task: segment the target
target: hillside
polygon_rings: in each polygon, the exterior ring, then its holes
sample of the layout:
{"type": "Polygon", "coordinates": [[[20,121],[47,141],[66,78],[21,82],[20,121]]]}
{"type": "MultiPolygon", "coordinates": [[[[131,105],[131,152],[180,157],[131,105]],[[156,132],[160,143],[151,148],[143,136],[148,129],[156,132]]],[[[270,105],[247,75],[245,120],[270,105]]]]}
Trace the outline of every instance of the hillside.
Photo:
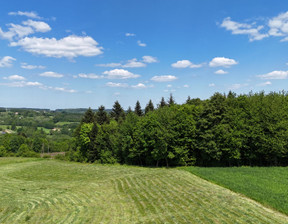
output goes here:
{"type": "Polygon", "coordinates": [[[0,163],[0,223],[114,223],[288,223],[288,218],[249,199],[234,193],[229,190],[206,181],[185,171],[174,169],[146,168],[112,165],[79,164],[52,160],[9,158],[1,158],[0,163]]]}

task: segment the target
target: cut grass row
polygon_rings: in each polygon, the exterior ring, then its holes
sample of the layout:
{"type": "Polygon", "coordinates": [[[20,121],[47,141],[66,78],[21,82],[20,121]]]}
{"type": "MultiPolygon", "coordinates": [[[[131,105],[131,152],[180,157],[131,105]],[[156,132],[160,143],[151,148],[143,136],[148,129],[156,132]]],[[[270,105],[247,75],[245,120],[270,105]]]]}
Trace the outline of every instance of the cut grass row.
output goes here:
{"type": "Polygon", "coordinates": [[[257,223],[288,223],[287,216],[264,207],[258,203],[217,185],[213,184],[187,172],[179,169],[149,168],[132,167],[130,166],[82,164],[40,159],[19,159],[1,158],[0,163],[0,223],[122,223],[257,223]]]}
{"type": "Polygon", "coordinates": [[[216,168],[190,167],[184,169],[204,179],[212,182],[236,192],[243,194],[255,200],[260,202],[265,205],[273,208],[288,215],[288,167],[238,167],[216,168]]]}

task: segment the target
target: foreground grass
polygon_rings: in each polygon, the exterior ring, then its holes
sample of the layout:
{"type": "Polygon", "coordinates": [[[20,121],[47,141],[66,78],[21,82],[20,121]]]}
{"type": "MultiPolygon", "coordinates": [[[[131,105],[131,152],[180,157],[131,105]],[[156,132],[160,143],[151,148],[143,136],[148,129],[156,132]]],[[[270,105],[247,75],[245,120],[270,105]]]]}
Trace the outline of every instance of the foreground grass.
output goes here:
{"type": "Polygon", "coordinates": [[[122,223],[234,223],[288,223],[288,217],[281,214],[217,185],[213,184],[185,171],[177,169],[158,169],[121,166],[111,166],[80,164],[51,160],[35,159],[15,159],[5,158],[0,160],[0,223],[122,223]]]}
{"type": "Polygon", "coordinates": [[[288,167],[248,167],[214,168],[188,167],[190,168],[184,168],[196,175],[230,189],[233,191],[238,192],[260,202],[265,205],[276,209],[288,215],[288,167]]]}

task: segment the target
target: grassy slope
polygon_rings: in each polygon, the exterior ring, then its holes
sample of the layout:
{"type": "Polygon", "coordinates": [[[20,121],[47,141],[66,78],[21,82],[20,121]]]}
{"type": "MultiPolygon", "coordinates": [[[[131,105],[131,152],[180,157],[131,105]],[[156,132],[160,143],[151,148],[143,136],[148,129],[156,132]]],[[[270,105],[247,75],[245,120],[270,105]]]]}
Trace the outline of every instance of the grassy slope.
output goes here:
{"type": "Polygon", "coordinates": [[[194,167],[184,168],[196,175],[230,189],[233,191],[238,192],[260,202],[265,205],[270,206],[288,215],[288,167],[243,167],[221,168],[208,168],[194,167]]]}
{"type": "Polygon", "coordinates": [[[208,182],[185,171],[174,169],[158,169],[121,166],[108,166],[70,163],[52,160],[30,159],[15,159],[5,158],[0,160],[0,223],[22,223],[26,221],[32,223],[167,223],[288,223],[288,217],[271,210],[251,200],[240,196],[226,189],[208,182]]]}

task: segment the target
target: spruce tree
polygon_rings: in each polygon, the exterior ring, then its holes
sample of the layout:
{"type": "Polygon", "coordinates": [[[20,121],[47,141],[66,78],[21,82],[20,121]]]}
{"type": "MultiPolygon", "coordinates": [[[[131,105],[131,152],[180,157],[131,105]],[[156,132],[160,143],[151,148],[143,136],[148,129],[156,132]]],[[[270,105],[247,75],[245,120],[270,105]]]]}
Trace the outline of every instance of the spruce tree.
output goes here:
{"type": "Polygon", "coordinates": [[[170,106],[171,106],[175,104],[175,101],[173,96],[171,92],[169,99],[168,104],[170,106]]]}
{"type": "Polygon", "coordinates": [[[135,106],[135,110],[134,111],[136,115],[141,116],[143,115],[143,110],[142,112],[141,106],[139,101],[137,101],[135,106]]]}
{"type": "Polygon", "coordinates": [[[132,113],[132,110],[130,106],[129,106],[127,111],[126,114],[132,113]]]}
{"type": "Polygon", "coordinates": [[[110,113],[112,118],[113,118],[118,122],[121,118],[124,119],[125,115],[124,111],[119,102],[117,101],[115,101],[115,102],[112,109],[111,113],[110,113]]]}
{"type": "Polygon", "coordinates": [[[148,103],[145,108],[145,114],[147,114],[149,112],[154,110],[154,106],[151,99],[150,99],[148,103]]]}
{"type": "Polygon", "coordinates": [[[162,97],[159,105],[160,108],[165,107],[167,105],[165,101],[164,97],[162,97]]]}
{"type": "Polygon", "coordinates": [[[95,120],[95,115],[90,107],[89,108],[85,113],[84,116],[81,121],[81,123],[93,123],[95,120]]]}
{"type": "Polygon", "coordinates": [[[109,118],[107,112],[106,113],[105,108],[102,104],[98,109],[98,111],[96,113],[96,117],[97,123],[101,125],[105,123],[109,123],[109,118]]]}

